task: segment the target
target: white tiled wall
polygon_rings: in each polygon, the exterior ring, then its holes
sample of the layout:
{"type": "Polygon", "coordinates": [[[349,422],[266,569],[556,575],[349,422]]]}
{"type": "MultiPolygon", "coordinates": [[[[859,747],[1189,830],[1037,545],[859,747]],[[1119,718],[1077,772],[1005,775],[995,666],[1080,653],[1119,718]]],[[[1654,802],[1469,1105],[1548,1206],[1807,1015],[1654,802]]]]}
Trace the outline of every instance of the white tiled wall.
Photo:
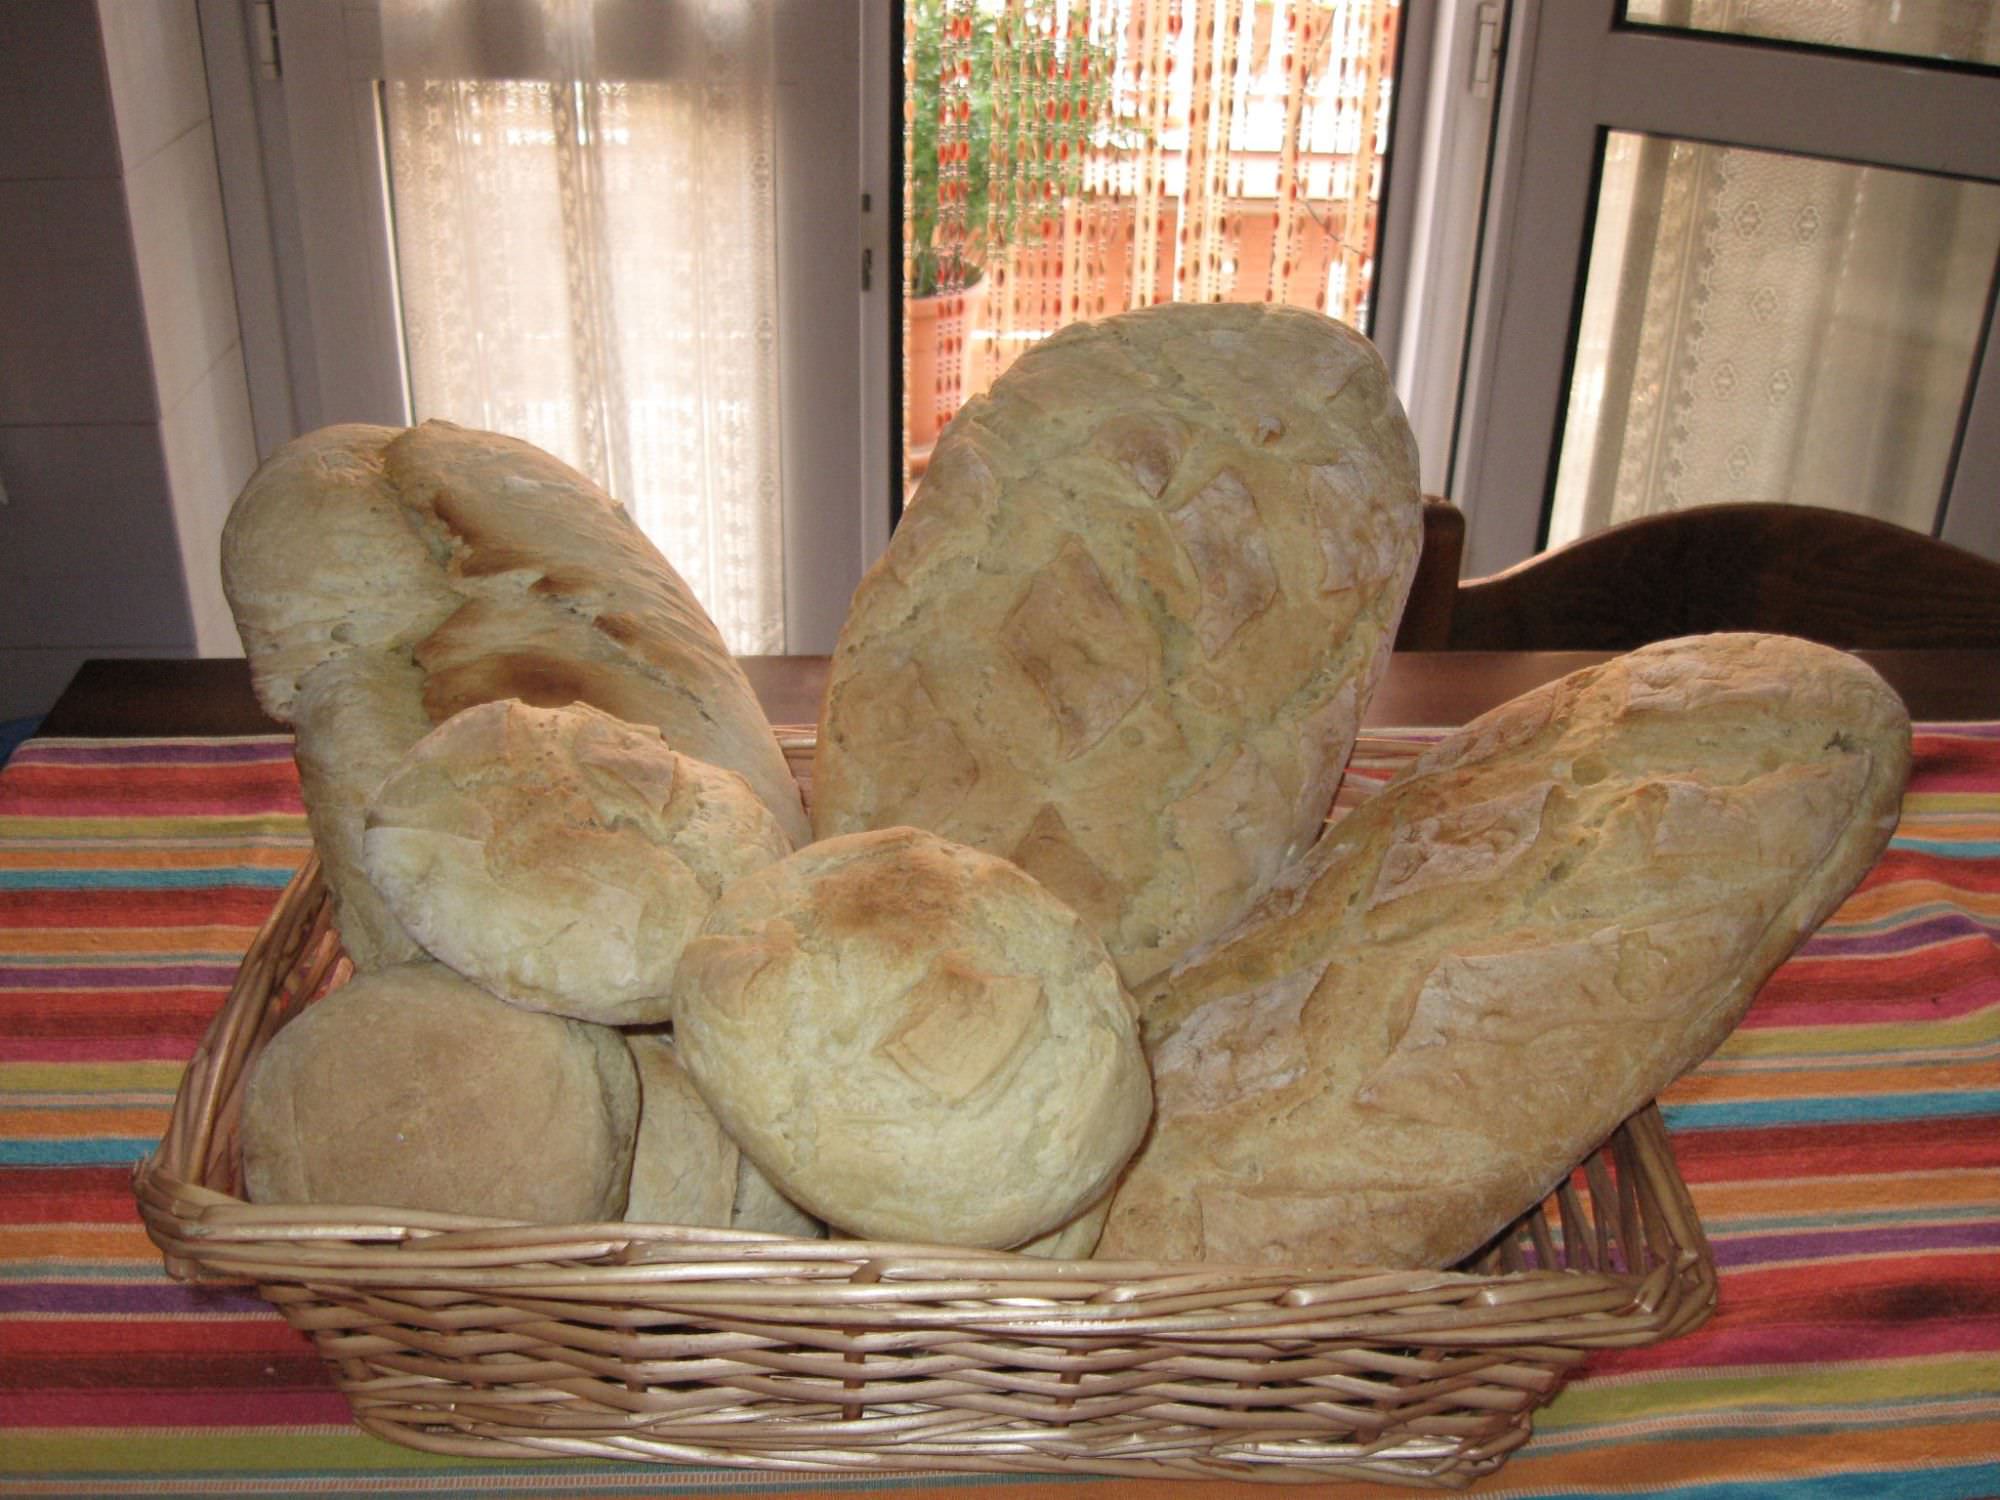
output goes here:
{"type": "Polygon", "coordinates": [[[143,162],[126,170],[125,187],[155,385],[163,412],[172,410],[239,341],[212,133],[205,117],[143,162]]]}
{"type": "Polygon", "coordinates": [[[125,171],[129,174],[207,119],[209,111],[195,0],[95,0],[114,107],[116,135],[125,171]]]}
{"type": "Polygon", "coordinates": [[[169,490],[197,654],[235,654],[241,649],[221,590],[216,560],[222,519],[258,460],[253,439],[195,0],[96,0],[119,144],[169,490]]]}
{"type": "Polygon", "coordinates": [[[0,487],[0,719],[43,711],[86,656],[233,654],[239,649],[214,569],[221,519],[256,461],[223,225],[195,0],[0,0],[0,487]]]}

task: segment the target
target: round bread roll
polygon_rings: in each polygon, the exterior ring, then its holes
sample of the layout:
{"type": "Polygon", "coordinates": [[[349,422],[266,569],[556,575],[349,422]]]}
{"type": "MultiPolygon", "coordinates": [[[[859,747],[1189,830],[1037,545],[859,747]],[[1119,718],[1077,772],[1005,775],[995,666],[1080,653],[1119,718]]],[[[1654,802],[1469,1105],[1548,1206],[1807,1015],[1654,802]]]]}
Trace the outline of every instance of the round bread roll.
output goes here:
{"type": "Polygon", "coordinates": [[[823,1237],[824,1227],[782,1196],[736,1146],[701,1097],[666,1036],[636,1033],[627,1037],[637,1066],[641,1095],[640,1119],[625,1218],[630,1222],[742,1228],[803,1237],[823,1237]]]}
{"type": "Polygon", "coordinates": [[[1311,311],[1281,306],[1170,304],[1067,327],[1032,348],[951,423],[889,548],[858,588],[833,653],[812,771],[815,837],[907,824],[1010,858],[1073,907],[1102,937],[1133,988],[1237,919],[1319,835],[1367,702],[1385,667],[1418,560],[1423,523],[1414,440],[1378,353],[1355,331],[1311,311]]]}
{"type": "Polygon", "coordinates": [[[361,851],[366,873],[402,924],[429,953],[509,1002],[618,1026],[665,1020],[678,957],[728,883],[791,852],[784,829],[741,776],[674,752],[656,728],[632,725],[580,704],[555,710],[510,700],[466,708],[426,735],[398,764],[368,803],[361,851]]]}
{"type": "Polygon", "coordinates": [[[1134,1011],[1101,940],[1047,890],[1007,861],[909,828],[832,838],[803,850],[732,885],[684,955],[675,990],[676,1038],[684,1064],[731,1135],[784,1193],[839,1229],[858,1236],[999,1248],[1019,1244],[1063,1225],[1102,1195],[1143,1134],[1152,1102],[1134,1011]]]}
{"type": "Polygon", "coordinates": [[[247,1197],[256,1202],[372,1205],[535,1222],[592,1222],[619,1219],[626,1199],[639,1104],[636,1069],[621,1034],[606,1028],[512,1007],[437,963],[421,960],[360,976],[307,1008],[272,1037],[252,1068],[240,1121],[247,1197]]]}

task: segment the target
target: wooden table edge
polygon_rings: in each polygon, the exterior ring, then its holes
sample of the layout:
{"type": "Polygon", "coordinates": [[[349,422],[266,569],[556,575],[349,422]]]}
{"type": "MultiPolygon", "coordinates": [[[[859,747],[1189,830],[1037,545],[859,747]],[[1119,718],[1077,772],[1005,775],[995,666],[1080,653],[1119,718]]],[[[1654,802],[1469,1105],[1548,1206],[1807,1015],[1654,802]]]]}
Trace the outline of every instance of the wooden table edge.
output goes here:
{"type": "MultiPolygon", "coordinates": [[[[37,731],[48,737],[139,738],[281,734],[288,731],[258,707],[243,658],[94,658],[84,662],[37,731]]],[[[1437,652],[1396,652],[1363,720],[1367,728],[1454,726],[1556,676],[1609,658],[1611,652],[1437,652]]],[[[2000,721],[2000,650],[1969,648],[1858,651],[1902,696],[1918,722],[2000,721]]],[[[772,724],[815,724],[830,659],[824,656],[752,656],[739,659],[772,724]]]]}

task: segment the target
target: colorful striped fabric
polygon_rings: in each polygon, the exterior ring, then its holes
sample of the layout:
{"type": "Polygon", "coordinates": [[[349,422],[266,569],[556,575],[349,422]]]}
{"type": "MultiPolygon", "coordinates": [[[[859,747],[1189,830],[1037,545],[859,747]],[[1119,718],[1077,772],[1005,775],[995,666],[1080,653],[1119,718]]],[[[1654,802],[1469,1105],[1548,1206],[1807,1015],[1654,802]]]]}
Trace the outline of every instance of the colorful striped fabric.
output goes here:
{"type": "MultiPolygon", "coordinates": [[[[2000,755],[2000,725],[1925,726],[1899,837],[1861,889],[1771,981],[1732,1040],[1669,1093],[1665,1110],[1722,1270],[1720,1311],[1704,1328],[1658,1348],[1600,1355],[1537,1420],[1537,1435],[1476,1493],[1817,1500],[2000,1495],[2000,755]]],[[[30,742],[0,772],[0,1495],[590,1495],[677,1493],[1045,1496],[1270,1495],[1267,1485],[949,1476],[836,1477],[583,1463],[465,1462],[407,1451],[360,1434],[305,1343],[257,1297],[184,1288],[168,1279],[135,1217],[128,1173],[161,1132],[181,1066],[226,991],[238,955],[308,846],[286,739],[30,742]]],[[[1416,731],[1364,740],[1343,797],[1365,796],[1431,737],[1416,731]]],[[[1333,1483],[1312,1492],[1335,1497],[1402,1492],[1333,1483]]]]}

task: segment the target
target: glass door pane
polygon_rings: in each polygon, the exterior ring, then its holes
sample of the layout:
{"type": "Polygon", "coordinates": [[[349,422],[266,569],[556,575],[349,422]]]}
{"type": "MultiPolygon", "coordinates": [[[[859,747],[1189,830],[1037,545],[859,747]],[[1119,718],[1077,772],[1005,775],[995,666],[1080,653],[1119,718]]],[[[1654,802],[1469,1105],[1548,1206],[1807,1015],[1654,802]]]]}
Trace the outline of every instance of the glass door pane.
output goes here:
{"type": "Polygon", "coordinates": [[[1993,0],[1743,0],[1628,0],[1624,11],[1626,21],[1771,40],[1791,41],[1857,51],[1946,59],[1970,63],[2000,64],[2000,4],[1993,0]]]}
{"type": "Polygon", "coordinates": [[[1607,135],[1577,344],[1546,546],[1643,514],[1720,501],[1791,501],[1864,511],[1927,533],[1934,530],[1983,333],[2000,249],[2000,185],[1616,130],[1607,135]]]}
{"type": "Polygon", "coordinates": [[[1317,308],[1367,328],[1403,0],[905,0],[905,456],[911,478],[921,472],[938,432],[962,402],[988,386],[1028,346],[1069,322],[1167,301],[1262,301],[1317,308]]]}

